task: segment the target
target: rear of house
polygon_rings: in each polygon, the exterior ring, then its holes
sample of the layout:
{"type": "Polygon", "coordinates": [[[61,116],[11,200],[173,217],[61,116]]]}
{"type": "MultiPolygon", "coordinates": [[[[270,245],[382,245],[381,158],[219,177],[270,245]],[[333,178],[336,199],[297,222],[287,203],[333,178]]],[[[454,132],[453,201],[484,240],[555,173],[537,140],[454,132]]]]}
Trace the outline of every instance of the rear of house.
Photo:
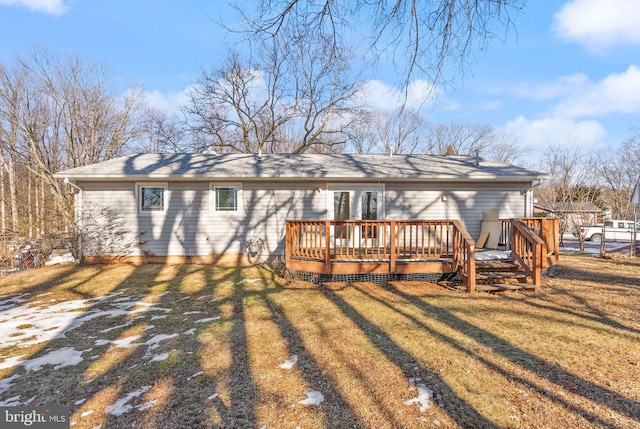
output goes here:
{"type": "Polygon", "coordinates": [[[285,253],[286,220],[318,220],[335,219],[394,220],[419,219],[460,220],[472,237],[479,237],[484,212],[497,212],[501,218],[527,217],[533,214],[532,188],[548,177],[541,173],[502,163],[462,156],[405,155],[255,154],[138,154],[60,172],[56,176],[67,180],[76,190],[76,218],[82,221],[83,252],[88,261],[115,256],[136,260],[191,261],[235,264],[250,261],[282,258],[285,253]]]}

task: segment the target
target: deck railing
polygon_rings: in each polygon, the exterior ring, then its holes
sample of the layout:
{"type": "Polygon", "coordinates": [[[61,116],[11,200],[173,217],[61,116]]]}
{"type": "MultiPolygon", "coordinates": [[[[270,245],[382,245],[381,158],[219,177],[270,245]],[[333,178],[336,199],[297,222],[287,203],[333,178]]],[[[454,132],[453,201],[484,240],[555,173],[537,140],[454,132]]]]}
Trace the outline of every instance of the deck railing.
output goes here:
{"type": "Polygon", "coordinates": [[[515,219],[508,219],[502,220],[502,234],[500,240],[501,244],[505,245],[508,250],[512,249],[511,236],[512,222],[515,220],[523,222],[533,233],[543,240],[546,246],[545,257],[541,259],[542,269],[546,268],[557,263],[559,259],[559,219],[555,218],[519,218],[515,219]]]}
{"type": "MultiPolygon", "coordinates": [[[[286,224],[286,267],[299,266],[314,273],[336,273],[336,263],[351,263],[367,267],[364,272],[387,273],[409,272],[405,264],[411,261],[415,269],[428,269],[432,272],[457,272],[466,284],[468,292],[474,292],[476,288],[475,242],[459,220],[430,221],[396,220],[355,221],[311,220],[307,221],[289,220],[286,224]],[[432,271],[432,264],[438,264],[443,271],[432,271]]],[[[557,249],[557,238],[557,219],[528,218],[524,219],[511,219],[503,221],[503,234],[507,249],[511,251],[512,258],[532,280],[537,291],[540,287],[541,269],[557,261],[557,249]]]]}
{"type": "Polygon", "coordinates": [[[457,271],[475,287],[475,262],[473,256],[475,243],[458,220],[433,221],[393,220],[306,221],[290,220],[286,222],[286,265],[290,266],[292,260],[323,262],[322,272],[330,273],[333,262],[355,262],[362,261],[388,263],[388,272],[395,273],[397,264],[406,261],[421,261],[450,260],[453,267],[457,271]]]}
{"type": "Polygon", "coordinates": [[[541,279],[541,269],[546,260],[547,248],[546,244],[525,221],[518,219],[510,219],[510,225],[511,241],[510,239],[512,257],[517,264],[519,264],[524,271],[532,280],[536,291],[539,291],[541,279]]]}

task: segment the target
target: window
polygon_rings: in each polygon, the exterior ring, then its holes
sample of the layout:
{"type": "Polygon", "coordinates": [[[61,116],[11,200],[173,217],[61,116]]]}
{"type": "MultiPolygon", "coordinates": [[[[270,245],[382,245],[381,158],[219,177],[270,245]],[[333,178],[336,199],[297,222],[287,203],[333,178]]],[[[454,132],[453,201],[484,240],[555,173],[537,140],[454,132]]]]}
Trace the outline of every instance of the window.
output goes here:
{"type": "Polygon", "coordinates": [[[164,212],[166,208],[165,201],[165,192],[167,188],[167,184],[148,183],[150,184],[138,184],[137,187],[138,209],[140,214],[158,212],[164,212]]]}
{"type": "Polygon", "coordinates": [[[242,197],[242,187],[238,184],[212,184],[211,187],[212,202],[213,204],[212,211],[216,213],[236,213],[241,211],[242,197]]]}

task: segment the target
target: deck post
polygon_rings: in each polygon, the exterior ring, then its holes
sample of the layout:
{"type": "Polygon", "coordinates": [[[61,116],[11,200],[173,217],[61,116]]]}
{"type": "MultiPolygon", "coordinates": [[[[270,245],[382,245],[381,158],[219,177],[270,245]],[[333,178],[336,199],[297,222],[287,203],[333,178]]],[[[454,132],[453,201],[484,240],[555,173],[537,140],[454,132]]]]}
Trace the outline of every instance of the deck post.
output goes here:
{"type": "Polygon", "coordinates": [[[392,220],[390,223],[390,250],[389,273],[396,273],[396,222],[392,220]]]}
{"type": "Polygon", "coordinates": [[[475,255],[474,257],[475,251],[475,244],[467,242],[467,262],[466,260],[467,265],[468,277],[467,275],[468,283],[468,293],[476,293],[476,270],[475,255]]]}
{"type": "Polygon", "coordinates": [[[325,254],[324,269],[325,273],[331,273],[331,221],[326,219],[325,224],[325,254]]]}
{"type": "Polygon", "coordinates": [[[289,221],[286,222],[285,235],[285,267],[290,267],[291,265],[291,230],[291,225],[289,221]]]}

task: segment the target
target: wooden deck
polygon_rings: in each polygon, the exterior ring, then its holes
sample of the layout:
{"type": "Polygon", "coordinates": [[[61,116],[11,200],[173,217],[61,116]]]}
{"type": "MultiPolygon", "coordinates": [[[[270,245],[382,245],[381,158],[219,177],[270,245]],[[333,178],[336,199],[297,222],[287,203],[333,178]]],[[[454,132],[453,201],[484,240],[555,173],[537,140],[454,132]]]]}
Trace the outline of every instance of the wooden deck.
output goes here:
{"type": "MultiPolygon", "coordinates": [[[[322,221],[309,221],[291,220],[286,223],[286,269],[321,274],[410,274],[457,273],[465,283],[469,292],[476,291],[476,279],[475,242],[458,220],[433,221],[429,220],[322,221]]],[[[503,221],[503,231],[505,246],[511,251],[512,261],[520,267],[525,276],[531,278],[534,289],[538,290],[540,282],[540,270],[557,261],[557,219],[512,219],[503,221]]]]}

